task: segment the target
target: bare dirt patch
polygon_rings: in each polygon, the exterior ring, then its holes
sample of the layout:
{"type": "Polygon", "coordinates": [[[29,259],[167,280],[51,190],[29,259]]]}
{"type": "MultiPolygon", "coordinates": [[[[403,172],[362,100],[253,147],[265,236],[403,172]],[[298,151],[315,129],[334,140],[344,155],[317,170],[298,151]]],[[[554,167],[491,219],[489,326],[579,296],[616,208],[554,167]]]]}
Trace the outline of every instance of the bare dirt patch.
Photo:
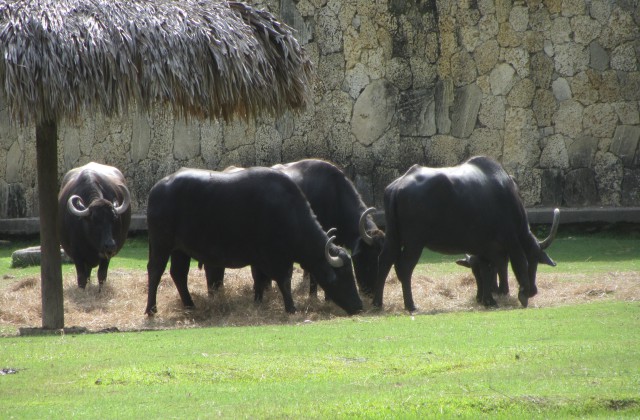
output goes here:
{"type": "MultiPolygon", "coordinates": [[[[196,306],[194,310],[184,310],[176,289],[168,274],[164,275],[158,291],[158,314],[153,317],[144,316],[147,294],[146,273],[111,270],[105,287],[99,292],[94,278],[84,290],[77,288],[75,276],[64,276],[65,325],[85,327],[91,331],[115,331],[220,326],[227,326],[304,323],[346,316],[345,312],[331,302],[325,302],[322,290],[317,299],[308,297],[308,282],[303,280],[301,270],[295,269],[293,279],[294,298],[298,311],[292,315],[285,314],[281,296],[276,286],[266,293],[264,302],[258,305],[253,302],[253,284],[249,269],[227,270],[224,287],[212,297],[207,294],[204,272],[193,268],[190,273],[189,286],[196,306]]],[[[557,274],[538,274],[539,294],[529,301],[530,307],[548,307],[614,299],[629,301],[640,301],[640,272],[612,272],[596,276],[557,274]]],[[[413,294],[420,313],[434,313],[458,311],[482,311],[489,310],[475,302],[476,286],[471,273],[434,277],[415,275],[413,281],[413,294]]],[[[40,278],[27,278],[0,289],[0,326],[6,330],[41,326],[40,278]]],[[[390,314],[404,314],[401,286],[395,277],[390,277],[385,288],[384,311],[376,311],[370,304],[371,298],[364,297],[365,315],[390,314]]],[[[510,276],[511,296],[495,296],[500,310],[513,310],[521,308],[516,296],[517,287],[513,276],[510,276]]]]}

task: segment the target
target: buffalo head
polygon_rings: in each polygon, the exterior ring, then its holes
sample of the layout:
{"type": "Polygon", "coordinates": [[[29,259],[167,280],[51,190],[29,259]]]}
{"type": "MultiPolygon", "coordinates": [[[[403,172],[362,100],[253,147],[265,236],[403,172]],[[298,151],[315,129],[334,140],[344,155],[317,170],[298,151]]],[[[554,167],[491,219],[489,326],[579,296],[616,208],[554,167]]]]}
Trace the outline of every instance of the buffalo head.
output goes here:
{"type": "Polygon", "coordinates": [[[332,269],[332,275],[328,276],[329,281],[321,285],[329,298],[351,315],[362,311],[363,305],[356,289],[351,258],[344,248],[334,245],[335,236],[331,236],[327,241],[325,245],[325,255],[328,262],[332,269]]]}
{"type": "Polygon", "coordinates": [[[72,195],[67,202],[67,208],[70,213],[81,219],[84,232],[90,243],[98,252],[100,258],[108,259],[114,256],[118,251],[118,245],[114,236],[115,225],[120,216],[129,210],[130,204],[130,195],[128,189],[122,187],[123,195],[122,203],[112,202],[103,198],[97,198],[93,200],[87,205],[79,195],[72,195]]]}
{"type": "MultiPolygon", "coordinates": [[[[528,304],[528,298],[535,296],[537,292],[536,280],[537,268],[540,263],[556,267],[556,263],[549,257],[545,251],[552,243],[556,236],[559,224],[560,215],[560,211],[557,207],[554,211],[553,220],[549,235],[544,240],[540,241],[531,233],[528,243],[525,246],[527,269],[527,276],[529,283],[527,284],[520,283],[520,288],[518,298],[521,304],[526,308],[528,304]]],[[[512,265],[514,271],[519,269],[514,266],[514,261],[512,261],[512,265]]],[[[521,277],[517,276],[519,281],[521,277]]]]}
{"type": "Polygon", "coordinates": [[[364,211],[360,217],[359,224],[360,237],[356,242],[352,250],[352,256],[356,279],[361,292],[368,295],[372,293],[377,276],[378,270],[378,257],[382,249],[385,237],[383,232],[377,228],[371,229],[367,229],[367,217],[377,210],[372,207],[364,211]]]}

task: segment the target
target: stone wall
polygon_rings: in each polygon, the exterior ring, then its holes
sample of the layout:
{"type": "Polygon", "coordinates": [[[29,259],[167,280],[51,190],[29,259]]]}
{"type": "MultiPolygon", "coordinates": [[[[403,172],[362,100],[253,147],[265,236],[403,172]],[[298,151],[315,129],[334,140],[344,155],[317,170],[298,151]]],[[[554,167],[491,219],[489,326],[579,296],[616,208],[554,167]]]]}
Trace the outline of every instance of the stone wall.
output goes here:
{"type": "MultiPolygon", "coordinates": [[[[148,115],[133,113],[115,121],[88,114],[79,126],[63,125],[60,130],[59,173],[92,160],[116,165],[126,174],[132,191],[135,212],[144,212],[148,190],[158,179],[182,166],[222,169],[227,166],[269,165],[309,157],[325,158],[340,164],[354,181],[368,203],[381,206],[383,188],[414,163],[433,166],[452,166],[477,153],[497,158],[518,183],[527,206],[640,206],[640,8],[635,0],[311,0],[269,0],[252,3],[266,7],[298,30],[298,37],[312,57],[317,70],[314,101],[305,113],[246,124],[173,120],[171,113],[157,110],[148,115]]],[[[0,103],[0,163],[0,196],[0,218],[37,216],[34,128],[12,128],[0,103]]]]}

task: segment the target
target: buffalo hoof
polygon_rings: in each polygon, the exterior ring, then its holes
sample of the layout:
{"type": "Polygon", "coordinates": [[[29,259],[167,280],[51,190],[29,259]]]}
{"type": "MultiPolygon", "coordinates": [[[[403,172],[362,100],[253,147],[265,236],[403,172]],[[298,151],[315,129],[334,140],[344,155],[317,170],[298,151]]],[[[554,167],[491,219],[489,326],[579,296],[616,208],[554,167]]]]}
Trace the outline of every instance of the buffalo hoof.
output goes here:
{"type": "Polygon", "coordinates": [[[152,306],[154,307],[148,308],[145,311],[145,313],[146,315],[151,317],[155,315],[156,314],[158,310],[157,311],[157,306],[152,306]]]}
{"type": "Polygon", "coordinates": [[[520,302],[522,306],[526,308],[528,305],[528,295],[526,292],[522,291],[518,293],[518,299],[520,302]]]}
{"type": "Polygon", "coordinates": [[[286,308],[285,307],[285,311],[289,314],[293,314],[297,311],[296,310],[295,306],[290,307],[286,308]]]}
{"type": "Polygon", "coordinates": [[[483,299],[482,300],[482,304],[486,307],[496,307],[498,306],[496,301],[493,299],[494,298],[490,296],[483,299]]]}
{"type": "Polygon", "coordinates": [[[417,311],[417,307],[413,304],[409,305],[405,305],[405,310],[407,310],[409,312],[415,312],[417,311]]]}

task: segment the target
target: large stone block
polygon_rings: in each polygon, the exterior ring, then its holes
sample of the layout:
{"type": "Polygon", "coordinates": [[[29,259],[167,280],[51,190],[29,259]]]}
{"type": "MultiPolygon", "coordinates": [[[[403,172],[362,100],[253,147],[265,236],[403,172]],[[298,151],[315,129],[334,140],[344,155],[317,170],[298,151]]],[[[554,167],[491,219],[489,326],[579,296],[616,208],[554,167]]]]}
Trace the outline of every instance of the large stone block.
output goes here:
{"type": "Polygon", "coordinates": [[[586,45],[598,37],[600,33],[601,27],[600,22],[585,15],[575,16],[571,21],[571,26],[574,32],[574,41],[578,43],[586,45]]]}
{"type": "Polygon", "coordinates": [[[464,87],[456,89],[452,115],[452,128],[451,132],[453,136],[463,138],[468,138],[475,127],[483,95],[481,89],[475,84],[471,84],[464,87]]]}
{"type": "Polygon", "coordinates": [[[0,219],[5,218],[7,218],[7,208],[8,192],[9,186],[4,180],[0,178],[0,219]]]}
{"type": "Polygon", "coordinates": [[[612,137],[618,121],[618,117],[613,107],[607,103],[599,103],[585,107],[583,114],[583,127],[586,134],[597,137],[608,138],[612,137]]]}
{"type": "Polygon", "coordinates": [[[610,61],[611,68],[615,70],[629,72],[636,71],[638,67],[638,62],[636,50],[637,43],[633,42],[627,43],[617,47],[612,51],[610,61]]]}
{"type": "Polygon", "coordinates": [[[514,166],[532,168],[538,165],[539,156],[541,152],[539,147],[540,133],[532,110],[524,108],[509,108],[506,113],[503,155],[504,161],[511,162],[514,166]]]}
{"type": "Polygon", "coordinates": [[[620,194],[624,168],[620,159],[612,153],[606,152],[597,152],[595,158],[594,170],[596,174],[596,184],[598,189],[599,201],[602,205],[616,206],[620,205],[620,194]]]}
{"type": "Polygon", "coordinates": [[[435,103],[436,123],[438,134],[449,134],[451,128],[450,109],[453,104],[454,98],[454,93],[453,82],[449,79],[444,79],[437,82],[435,89],[435,103]]]}
{"type": "Polygon", "coordinates": [[[505,124],[505,116],[506,110],[505,101],[503,96],[486,95],[482,102],[478,117],[480,124],[491,129],[503,129],[505,124]]]}
{"type": "Polygon", "coordinates": [[[495,39],[491,39],[480,45],[475,51],[474,54],[474,59],[476,64],[477,70],[480,75],[486,74],[494,68],[498,61],[499,53],[500,49],[496,40],[495,39]]]}
{"type": "Polygon", "coordinates": [[[426,166],[439,167],[454,166],[460,163],[466,156],[467,141],[450,136],[442,135],[437,135],[427,139],[425,149],[425,162],[426,166]]]}
{"type": "Polygon", "coordinates": [[[608,68],[609,64],[609,55],[607,52],[599,43],[594,41],[589,46],[589,51],[590,59],[589,63],[590,67],[598,71],[603,72],[608,68]]]}
{"type": "Polygon", "coordinates": [[[568,44],[557,45],[555,48],[555,68],[558,73],[563,76],[573,76],[581,71],[585,71],[589,64],[590,54],[589,48],[579,44],[567,43],[568,44]]]}
{"type": "Polygon", "coordinates": [[[7,193],[6,210],[6,214],[7,218],[19,218],[27,216],[27,201],[26,192],[22,184],[16,183],[8,184],[7,193]]]}
{"type": "Polygon", "coordinates": [[[540,204],[544,206],[562,206],[562,197],[564,194],[564,177],[561,169],[544,169],[540,178],[540,204]]]}
{"type": "Polygon", "coordinates": [[[555,124],[557,133],[564,134],[574,139],[582,133],[583,107],[580,103],[574,100],[566,100],[561,102],[558,109],[554,115],[553,120],[555,124]]]}
{"type": "Polygon", "coordinates": [[[398,121],[398,126],[401,136],[416,136],[425,137],[434,135],[436,131],[434,89],[421,89],[417,90],[411,90],[399,94],[398,121]]]}
{"type": "Polygon", "coordinates": [[[640,169],[636,168],[630,169],[625,167],[621,189],[621,205],[626,206],[640,206],[640,169]]]}
{"type": "Polygon", "coordinates": [[[635,125],[640,124],[640,119],[639,104],[635,102],[620,102],[612,104],[615,109],[620,121],[623,125],[635,125]]]}
{"type": "Polygon", "coordinates": [[[174,147],[173,152],[175,159],[180,160],[192,159],[200,154],[200,128],[198,124],[192,123],[190,124],[180,120],[176,120],[174,126],[173,139],[174,147]]]}
{"type": "Polygon", "coordinates": [[[509,22],[514,30],[517,32],[523,32],[527,30],[529,23],[529,8],[525,6],[518,6],[514,5],[511,10],[509,16],[509,22]]]}
{"type": "Polygon", "coordinates": [[[619,83],[621,87],[620,91],[624,100],[629,101],[640,101],[640,71],[634,71],[632,72],[618,72],[619,83]]]}
{"type": "Polygon", "coordinates": [[[21,182],[21,172],[24,165],[24,155],[23,151],[22,146],[19,141],[15,140],[7,152],[6,165],[5,180],[10,183],[15,182],[21,182]]]}
{"type": "Polygon", "coordinates": [[[588,168],[592,167],[594,157],[598,147],[598,139],[590,136],[581,136],[572,142],[567,149],[569,162],[569,166],[572,168],[588,168]]]}
{"type": "Polygon", "coordinates": [[[322,8],[318,14],[314,35],[319,45],[321,54],[325,55],[338,52],[343,49],[343,32],[340,28],[340,24],[335,13],[328,8],[322,8]]]}
{"type": "Polygon", "coordinates": [[[621,125],[616,128],[611,146],[610,151],[620,159],[626,167],[631,167],[634,161],[634,157],[640,140],[640,127],[636,126],[621,125]]]}
{"type": "Polygon", "coordinates": [[[355,104],[351,124],[351,130],[353,134],[359,142],[366,145],[370,145],[380,138],[389,127],[395,112],[395,108],[397,101],[398,92],[396,88],[384,79],[380,79],[369,84],[361,94],[355,104]]]}
{"type": "Polygon", "coordinates": [[[552,118],[557,108],[556,100],[551,92],[543,89],[538,89],[535,94],[532,107],[539,127],[547,127],[552,125],[552,118]]]}
{"type": "Polygon", "coordinates": [[[549,88],[554,72],[554,64],[552,59],[543,53],[537,53],[533,55],[532,54],[530,63],[531,67],[531,77],[537,88],[547,89],[549,88]]]}
{"type": "Polygon", "coordinates": [[[451,74],[454,85],[458,87],[470,84],[476,79],[477,74],[475,62],[470,53],[463,51],[453,55],[451,59],[451,74]]]}
{"type": "Polygon", "coordinates": [[[594,171],[592,169],[584,168],[580,168],[568,172],[565,179],[564,196],[563,200],[564,204],[570,207],[577,207],[598,204],[598,196],[594,171]]]}
{"type": "Polygon", "coordinates": [[[569,166],[569,160],[565,137],[561,135],[554,135],[546,139],[540,158],[540,168],[554,168],[567,169],[569,166]]]}
{"type": "Polygon", "coordinates": [[[152,138],[152,128],[147,115],[142,115],[136,114],[133,120],[131,142],[130,150],[131,160],[135,163],[147,158],[152,138]]]}
{"type": "Polygon", "coordinates": [[[494,68],[490,75],[491,92],[495,95],[507,95],[516,82],[517,81],[515,77],[516,71],[512,66],[506,63],[501,63],[494,68]]]}
{"type": "Polygon", "coordinates": [[[564,193],[564,180],[563,171],[559,169],[546,169],[542,171],[541,180],[541,185],[540,204],[544,206],[561,206],[564,193]]]}
{"type": "Polygon", "coordinates": [[[572,78],[571,85],[572,97],[584,105],[591,105],[598,102],[599,94],[596,85],[599,80],[599,78],[595,71],[591,70],[591,69],[584,72],[581,72],[572,78]]]}
{"type": "Polygon", "coordinates": [[[510,106],[519,107],[530,107],[532,103],[534,97],[535,91],[535,85],[531,79],[526,78],[522,79],[516,83],[507,96],[507,100],[510,106]]]}
{"type": "MultiPolygon", "coordinates": [[[[32,266],[39,266],[41,262],[41,250],[40,246],[36,246],[18,250],[17,250],[12,253],[11,260],[11,268],[22,268],[32,266]]],[[[60,248],[61,262],[67,264],[73,263],[68,255],[60,248]]]]}
{"type": "Polygon", "coordinates": [[[468,146],[469,154],[470,156],[481,155],[489,156],[499,161],[502,160],[503,140],[502,130],[497,130],[486,128],[475,129],[469,139],[468,146]]]}

